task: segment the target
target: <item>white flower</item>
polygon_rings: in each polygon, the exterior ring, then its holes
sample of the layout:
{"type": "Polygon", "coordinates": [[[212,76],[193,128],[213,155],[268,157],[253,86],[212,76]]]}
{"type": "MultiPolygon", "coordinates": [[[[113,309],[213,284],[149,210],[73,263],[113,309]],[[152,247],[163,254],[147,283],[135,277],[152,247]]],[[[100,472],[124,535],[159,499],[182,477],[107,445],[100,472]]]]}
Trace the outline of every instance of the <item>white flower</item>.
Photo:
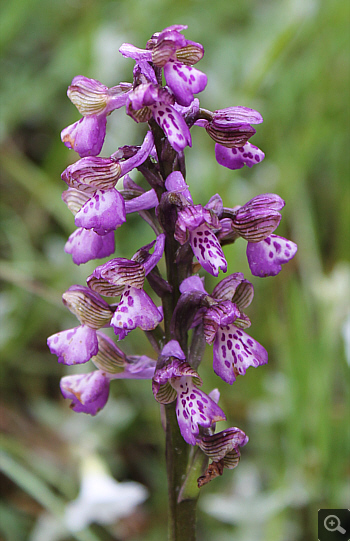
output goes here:
{"type": "Polygon", "coordinates": [[[147,498],[148,494],[147,489],[142,485],[136,482],[118,482],[108,474],[98,458],[90,456],[84,460],[81,485],[79,494],[77,498],[66,506],[65,515],[65,522],[68,528],[72,531],[80,531],[93,522],[104,524],[110,524],[132,513],[136,506],[140,504],[147,498]]]}

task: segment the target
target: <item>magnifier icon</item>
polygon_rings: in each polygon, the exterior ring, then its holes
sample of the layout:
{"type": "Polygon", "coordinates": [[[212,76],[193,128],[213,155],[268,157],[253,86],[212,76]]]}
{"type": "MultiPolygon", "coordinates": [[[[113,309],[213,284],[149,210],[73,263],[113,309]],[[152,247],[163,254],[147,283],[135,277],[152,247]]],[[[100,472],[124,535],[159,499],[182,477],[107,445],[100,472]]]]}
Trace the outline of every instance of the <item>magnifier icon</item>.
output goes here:
{"type": "Polygon", "coordinates": [[[346,530],[340,525],[340,520],[337,516],[333,515],[329,515],[325,518],[324,522],[324,526],[327,530],[331,532],[338,531],[342,534],[346,534],[346,530]]]}

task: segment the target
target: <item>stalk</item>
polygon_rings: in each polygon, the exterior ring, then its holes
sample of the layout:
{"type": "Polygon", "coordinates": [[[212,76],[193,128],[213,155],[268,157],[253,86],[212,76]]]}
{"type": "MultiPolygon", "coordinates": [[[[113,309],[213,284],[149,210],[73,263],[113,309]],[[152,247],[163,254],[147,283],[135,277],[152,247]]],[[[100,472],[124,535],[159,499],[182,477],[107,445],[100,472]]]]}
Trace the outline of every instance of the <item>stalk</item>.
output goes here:
{"type": "MultiPolygon", "coordinates": [[[[188,473],[191,446],[187,444],[181,435],[176,415],[176,401],[165,405],[166,419],[166,461],[168,488],[168,541],[196,541],[196,506],[199,492],[197,485],[192,493],[186,494],[186,499],[180,499],[180,493],[188,473]]],[[[183,279],[191,275],[187,264],[176,263],[176,256],[179,245],[174,236],[175,223],[169,225],[166,232],[165,253],[167,280],[172,289],[171,293],[166,293],[163,297],[164,326],[166,341],[172,340],[170,326],[172,317],[175,307],[180,296],[179,286],[183,279]]],[[[179,166],[184,171],[184,157],[180,159],[177,153],[168,145],[163,132],[155,122],[151,120],[150,125],[152,129],[158,156],[161,174],[164,179],[179,166]]],[[[180,344],[183,350],[187,352],[187,333],[184,342],[180,344]]]]}

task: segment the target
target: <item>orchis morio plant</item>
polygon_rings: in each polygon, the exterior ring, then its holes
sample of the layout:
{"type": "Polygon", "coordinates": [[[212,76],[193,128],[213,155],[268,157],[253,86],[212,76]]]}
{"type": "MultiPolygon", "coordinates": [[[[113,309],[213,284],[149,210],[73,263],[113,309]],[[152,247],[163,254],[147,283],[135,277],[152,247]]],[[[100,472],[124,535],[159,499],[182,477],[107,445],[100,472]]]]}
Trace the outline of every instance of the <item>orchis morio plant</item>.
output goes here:
{"type": "Polygon", "coordinates": [[[207,394],[203,391],[199,368],[206,342],[213,345],[213,370],[224,382],[231,384],[251,366],[256,367],[267,363],[267,351],[245,330],[252,324],[243,311],[253,300],[253,284],[239,272],[226,275],[209,294],[206,290],[201,269],[215,277],[228,271],[223,247],[243,237],[247,242],[247,258],[252,275],[261,277],[277,275],[298,250],[294,243],[273,233],[280,223],[284,202],[278,195],[269,193],[259,195],[241,205],[226,207],[218,193],[202,205],[193,202],[189,185],[185,181],[185,148],[192,145],[191,129],[204,128],[215,143],[215,157],[219,165],[235,170],[260,163],[265,154],[249,141],[256,131],[253,126],[264,121],[259,112],[241,105],[212,111],[201,108],[197,95],[205,89],[208,77],[194,66],[204,55],[203,45],[184,38],[185,25],[174,25],[154,34],[142,50],[125,42],[120,49],[121,54],[135,61],[132,81],[109,88],[98,81],[77,75],[68,89],[68,96],[82,115],[81,119],[63,130],[61,136],[65,145],[79,154],[80,159],[63,172],[62,177],[68,187],[61,197],[75,216],[76,230],[69,238],[64,249],[78,266],[90,260],[112,256],[115,250],[114,231],[125,225],[128,213],[137,212],[153,230],[154,242],[142,247],[129,259],[116,256],[96,268],[87,279],[87,285],[73,285],[63,295],[63,302],[79,321],[79,326],[53,335],[48,340],[49,348],[63,364],[72,365],[92,361],[97,369],[89,373],[65,376],[61,382],[62,395],[70,400],[73,411],[95,415],[106,405],[111,381],[120,378],[151,379],[153,395],[165,411],[166,451],[169,488],[169,524],[170,540],[195,540],[195,508],[200,488],[227,468],[233,469],[240,460],[240,448],[247,443],[248,437],[241,429],[234,427],[215,433],[216,423],[227,418],[219,405],[219,392],[216,388],[207,394]],[[108,115],[122,107],[134,122],[145,124],[147,132],[140,146],[123,146],[107,157],[98,156],[103,146],[108,115]],[[144,356],[128,356],[100,329],[112,327],[119,342],[137,327],[145,331],[155,350],[155,359],[144,356]],[[149,186],[148,192],[136,184],[127,174],[135,169],[143,175],[149,186]],[[165,257],[166,276],[162,276],[156,265],[165,257]],[[143,289],[146,277],[154,293],[153,298],[143,289]]]}

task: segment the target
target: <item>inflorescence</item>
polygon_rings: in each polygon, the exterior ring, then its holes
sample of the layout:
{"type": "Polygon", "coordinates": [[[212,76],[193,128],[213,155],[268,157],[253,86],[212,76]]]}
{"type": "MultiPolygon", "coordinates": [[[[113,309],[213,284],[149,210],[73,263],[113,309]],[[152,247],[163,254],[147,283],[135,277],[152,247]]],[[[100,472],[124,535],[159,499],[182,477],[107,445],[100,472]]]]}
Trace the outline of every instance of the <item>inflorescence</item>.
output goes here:
{"type": "Polygon", "coordinates": [[[244,331],[252,324],[243,310],[253,301],[253,284],[239,272],[228,275],[217,284],[211,294],[206,291],[203,278],[196,273],[200,268],[217,278],[220,269],[226,274],[227,264],[222,246],[235,242],[240,236],[247,241],[247,258],[252,275],[261,277],[277,275],[281,270],[281,265],[293,258],[297,249],[296,244],[273,233],[281,221],[280,212],[285,203],[278,195],[269,193],[256,196],[241,206],[226,207],[217,193],[204,206],[194,203],[185,180],[184,149],[192,144],[190,129],[194,126],[202,127],[215,142],[215,157],[219,164],[232,170],[253,166],[264,160],[264,153],[248,141],[256,131],[253,126],[263,121],[259,112],[242,106],[234,106],[212,112],[202,108],[195,95],[203,91],[207,83],[207,76],[193,66],[204,56],[203,45],[185,39],[182,33],[186,26],[174,25],[152,36],[143,50],[125,42],[120,49],[121,55],[134,59],[133,81],[108,88],[98,81],[77,75],[68,89],[68,96],[83,116],[80,120],[63,130],[61,136],[65,145],[79,154],[80,160],[66,168],[61,177],[69,187],[61,196],[74,215],[77,228],[64,247],[77,265],[99,258],[109,257],[115,252],[114,231],[124,225],[127,214],[137,212],[155,232],[154,241],[138,250],[130,259],[116,257],[97,267],[87,279],[87,285],[73,285],[63,295],[63,302],[79,321],[79,326],[48,337],[48,346],[59,362],[69,365],[81,364],[91,360],[98,369],[90,373],[65,376],[61,381],[62,395],[72,401],[71,406],[74,411],[96,415],[107,402],[111,380],[124,378],[151,379],[154,397],[161,405],[176,401],[176,413],[181,434],[188,444],[199,446],[217,468],[234,468],[240,459],[239,448],[249,440],[244,431],[234,427],[215,434],[215,423],[227,418],[218,404],[219,392],[215,389],[207,395],[200,388],[202,381],[197,370],[206,344],[213,344],[213,370],[220,378],[231,384],[251,366],[266,364],[269,356],[263,346],[244,331]],[[141,146],[124,146],[108,157],[98,157],[105,139],[107,116],[120,107],[136,122],[145,124],[148,129],[141,146]],[[127,356],[101,329],[111,326],[119,340],[138,327],[147,332],[158,356],[157,361],[145,356],[127,356]],[[143,175],[150,188],[147,192],[128,176],[135,168],[143,175]],[[146,277],[154,293],[163,301],[157,305],[143,288],[146,277]],[[164,254],[167,266],[167,278],[162,277],[157,266],[164,254]],[[121,178],[124,188],[116,190],[116,185],[121,178]],[[188,332],[191,328],[192,343],[188,345],[188,332]],[[169,315],[169,297],[174,304],[169,315]]]}

